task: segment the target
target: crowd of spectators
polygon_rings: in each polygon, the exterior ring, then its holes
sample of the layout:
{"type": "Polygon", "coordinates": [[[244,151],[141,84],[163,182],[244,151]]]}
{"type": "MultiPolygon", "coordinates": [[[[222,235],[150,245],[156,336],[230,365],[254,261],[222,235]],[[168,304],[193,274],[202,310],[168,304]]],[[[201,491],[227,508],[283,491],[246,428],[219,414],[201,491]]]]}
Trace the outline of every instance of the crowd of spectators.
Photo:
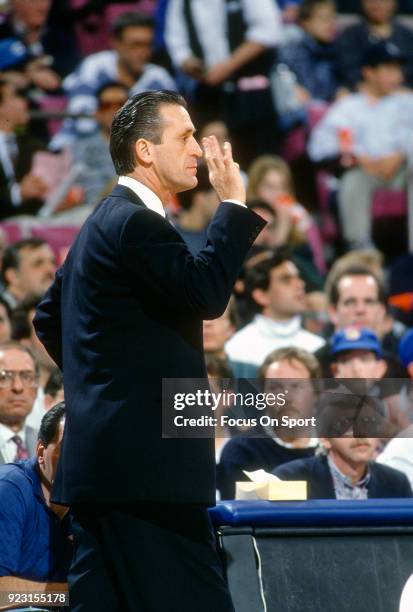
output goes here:
{"type": "MultiPolygon", "coordinates": [[[[63,551],[67,543],[66,523],[50,506],[48,494],[53,473],[42,458],[59,447],[59,427],[64,421],[64,407],[45,420],[49,410],[63,400],[63,378],[35,336],[32,321],[36,305],[54,278],[59,251],[46,240],[30,236],[30,219],[64,226],[68,219],[80,224],[117,182],[108,146],[111,124],[115,113],[131,95],[149,89],[175,89],[185,94],[200,137],[214,133],[220,142],[230,140],[247,186],[247,204],[268,221],[246,259],[225,314],[204,324],[204,345],[211,385],[228,379],[236,391],[239,379],[256,379],[262,390],[270,391],[275,379],[283,379],[290,396],[286,406],[274,415],[320,415],[321,430],[296,433],[277,427],[218,427],[216,442],[218,496],[234,498],[237,481],[246,479],[244,471],[264,469],[286,479],[307,479],[310,497],[356,498],[413,496],[413,445],[409,437],[413,424],[413,256],[408,253],[409,199],[413,137],[413,16],[399,14],[396,0],[362,0],[354,3],[354,14],[344,15],[333,0],[242,0],[238,2],[169,0],[121,3],[60,0],[9,0],[0,16],[0,218],[4,223],[1,238],[0,346],[0,465],[0,491],[21,487],[43,529],[50,520],[63,551]],[[357,419],[331,430],[320,388],[345,395],[360,388],[345,384],[347,379],[363,381],[366,407],[373,401],[380,427],[359,431],[357,419]],[[63,188],[51,176],[59,164],[68,177],[63,188]],[[22,239],[16,241],[7,231],[10,224],[20,226],[22,239]],[[43,209],[63,211],[45,217],[43,209]]],[[[219,203],[202,161],[198,168],[198,186],[168,203],[167,214],[195,257],[207,241],[206,229],[219,203]]],[[[16,565],[17,543],[0,557],[0,586],[8,576],[43,582],[66,579],[54,566],[16,565]]],[[[19,499],[6,510],[0,494],[0,532],[17,519],[19,499]]],[[[236,407],[218,409],[237,417],[236,407]]]]}

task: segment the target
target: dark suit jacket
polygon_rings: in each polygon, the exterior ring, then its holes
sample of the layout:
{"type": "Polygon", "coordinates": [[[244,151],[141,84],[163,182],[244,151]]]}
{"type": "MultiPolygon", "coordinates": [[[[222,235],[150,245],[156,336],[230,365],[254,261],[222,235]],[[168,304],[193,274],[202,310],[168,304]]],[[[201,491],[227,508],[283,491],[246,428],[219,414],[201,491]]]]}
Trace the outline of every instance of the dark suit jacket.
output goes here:
{"type": "MultiPolygon", "coordinates": [[[[309,458],[292,461],[281,466],[274,470],[274,474],[283,480],[305,480],[308,484],[308,499],[336,499],[332,477],[328,464],[326,456],[317,456],[309,458]]],[[[368,498],[397,498],[412,497],[412,491],[407,477],[400,471],[390,467],[374,462],[370,463],[371,477],[368,487],[368,498]]]]}
{"type": "Polygon", "coordinates": [[[221,204],[208,229],[209,242],[195,259],[191,256],[183,240],[169,222],[143,205],[140,199],[128,188],[118,185],[109,197],[100,204],[84,224],[63,266],[39,307],[34,322],[38,336],[58,365],[63,368],[67,411],[65,431],[53,498],[62,502],[118,501],[185,502],[212,505],[215,499],[214,444],[213,439],[161,439],[162,378],[206,378],[203,352],[202,320],[217,317],[224,311],[246,252],[265,223],[261,218],[246,208],[227,202],[221,204]]]}
{"type": "MultiPolygon", "coordinates": [[[[43,201],[36,199],[24,200],[20,206],[14,206],[12,202],[8,181],[4,170],[0,162],[0,219],[21,214],[36,214],[39,209],[42,205],[43,201]]],[[[45,148],[42,143],[26,134],[17,136],[18,154],[14,169],[17,183],[19,183],[25,175],[30,173],[32,165],[33,156],[35,152],[45,148]]]]}

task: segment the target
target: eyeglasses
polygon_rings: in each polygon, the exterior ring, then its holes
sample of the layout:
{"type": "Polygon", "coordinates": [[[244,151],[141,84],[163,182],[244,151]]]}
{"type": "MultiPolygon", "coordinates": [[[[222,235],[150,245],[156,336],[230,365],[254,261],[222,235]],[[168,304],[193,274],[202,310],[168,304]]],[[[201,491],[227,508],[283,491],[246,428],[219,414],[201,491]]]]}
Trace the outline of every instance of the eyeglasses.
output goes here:
{"type": "Polygon", "coordinates": [[[0,370],[0,388],[10,388],[14,383],[17,375],[21,382],[24,387],[33,388],[37,387],[39,382],[39,376],[34,372],[30,370],[0,370]]]}

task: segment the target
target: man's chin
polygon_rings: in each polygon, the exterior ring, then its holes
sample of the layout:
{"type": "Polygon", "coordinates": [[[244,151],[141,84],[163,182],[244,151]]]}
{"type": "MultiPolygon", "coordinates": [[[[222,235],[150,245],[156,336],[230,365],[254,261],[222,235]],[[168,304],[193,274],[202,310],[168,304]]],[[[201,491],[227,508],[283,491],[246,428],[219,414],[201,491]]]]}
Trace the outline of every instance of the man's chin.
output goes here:
{"type": "Polygon", "coordinates": [[[192,176],[194,177],[189,177],[187,182],[186,183],[186,184],[180,186],[178,191],[177,192],[177,193],[181,193],[190,190],[194,188],[198,185],[198,180],[196,176],[192,176]]]}

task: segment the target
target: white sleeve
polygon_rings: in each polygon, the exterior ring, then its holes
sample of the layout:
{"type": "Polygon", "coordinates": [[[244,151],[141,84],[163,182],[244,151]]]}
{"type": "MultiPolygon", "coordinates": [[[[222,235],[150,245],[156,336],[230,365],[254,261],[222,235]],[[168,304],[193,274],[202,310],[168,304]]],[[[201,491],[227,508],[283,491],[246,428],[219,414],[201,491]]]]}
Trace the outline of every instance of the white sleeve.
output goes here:
{"type": "Polygon", "coordinates": [[[275,0],[242,0],[243,9],[246,23],[247,25],[246,40],[256,42],[262,44],[268,47],[275,47],[280,43],[282,36],[282,30],[283,26],[281,18],[281,13],[275,0]]]}
{"type": "Polygon", "coordinates": [[[175,67],[180,67],[184,61],[193,55],[191,50],[190,43],[183,12],[183,0],[169,0],[166,14],[165,27],[165,42],[172,61],[175,67]]]}
{"type": "Polygon", "coordinates": [[[333,104],[326,114],[315,127],[311,133],[308,145],[308,153],[311,159],[316,162],[326,159],[333,158],[339,155],[340,151],[338,133],[340,128],[351,128],[352,124],[348,106],[346,99],[333,104]]]}

